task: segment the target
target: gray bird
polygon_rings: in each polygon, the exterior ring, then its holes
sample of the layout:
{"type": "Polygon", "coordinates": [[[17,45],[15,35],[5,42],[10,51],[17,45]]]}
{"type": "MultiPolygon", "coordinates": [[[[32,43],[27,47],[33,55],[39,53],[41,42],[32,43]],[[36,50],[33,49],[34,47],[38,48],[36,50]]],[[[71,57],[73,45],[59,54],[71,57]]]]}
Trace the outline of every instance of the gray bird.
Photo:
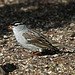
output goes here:
{"type": "Polygon", "coordinates": [[[75,50],[75,48],[72,48],[68,46],[61,44],[52,40],[49,40],[48,37],[45,36],[39,32],[33,29],[32,30],[30,26],[26,26],[26,25],[22,23],[15,22],[13,23],[9,26],[9,29],[12,29],[17,41],[24,47],[30,50],[37,51],[38,51],[40,52],[36,53],[37,54],[41,52],[43,52],[41,51],[48,49],[46,50],[51,50],[55,51],[58,50],[55,46],[61,47],[70,48],[75,50]]]}
{"type": "Polygon", "coordinates": [[[30,26],[27,26],[22,23],[17,23],[15,22],[11,24],[8,29],[12,29],[17,41],[24,47],[31,50],[35,51],[39,51],[39,53],[43,51],[44,50],[48,49],[49,50],[57,50],[57,48],[52,45],[49,41],[48,38],[37,31],[33,29],[30,28],[30,26]]]}

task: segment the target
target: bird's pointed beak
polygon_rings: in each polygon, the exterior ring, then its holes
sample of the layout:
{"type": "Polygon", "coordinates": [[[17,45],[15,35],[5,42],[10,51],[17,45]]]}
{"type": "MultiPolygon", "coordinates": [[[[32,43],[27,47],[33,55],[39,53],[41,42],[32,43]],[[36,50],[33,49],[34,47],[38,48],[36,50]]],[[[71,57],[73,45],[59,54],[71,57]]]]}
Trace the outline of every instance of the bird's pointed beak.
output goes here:
{"type": "Polygon", "coordinates": [[[9,30],[13,29],[12,25],[9,25],[8,28],[9,30]]]}

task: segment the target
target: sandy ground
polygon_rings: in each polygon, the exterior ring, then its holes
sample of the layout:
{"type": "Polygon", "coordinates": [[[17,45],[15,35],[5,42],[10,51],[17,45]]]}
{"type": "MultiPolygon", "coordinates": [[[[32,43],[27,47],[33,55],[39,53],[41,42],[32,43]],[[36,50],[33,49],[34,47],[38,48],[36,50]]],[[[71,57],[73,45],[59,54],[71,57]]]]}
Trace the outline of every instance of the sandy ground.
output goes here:
{"type": "MultiPolygon", "coordinates": [[[[75,73],[75,50],[74,50],[67,48],[57,48],[61,51],[59,53],[55,51],[55,53],[51,54],[50,52],[50,54],[46,52],[47,53],[41,53],[41,57],[40,55],[37,55],[32,58],[30,58],[30,57],[33,52],[34,51],[26,49],[19,45],[14,36],[13,32],[10,30],[8,30],[8,25],[14,21],[21,21],[25,22],[26,25],[31,24],[32,28],[37,29],[39,29],[41,33],[47,36],[51,39],[63,44],[65,44],[71,47],[75,48],[75,15],[75,4],[73,3],[71,3],[67,5],[60,4],[56,5],[55,4],[49,5],[39,4],[34,8],[35,5],[31,6],[32,5],[19,4],[21,5],[6,6],[2,8],[0,8],[0,65],[2,66],[7,64],[8,63],[12,63],[16,66],[19,67],[13,71],[8,74],[11,75],[30,75],[49,75],[74,75],[75,73]]],[[[7,69],[8,70],[12,68],[7,69]]],[[[13,69],[13,66],[12,67],[13,69]]]]}

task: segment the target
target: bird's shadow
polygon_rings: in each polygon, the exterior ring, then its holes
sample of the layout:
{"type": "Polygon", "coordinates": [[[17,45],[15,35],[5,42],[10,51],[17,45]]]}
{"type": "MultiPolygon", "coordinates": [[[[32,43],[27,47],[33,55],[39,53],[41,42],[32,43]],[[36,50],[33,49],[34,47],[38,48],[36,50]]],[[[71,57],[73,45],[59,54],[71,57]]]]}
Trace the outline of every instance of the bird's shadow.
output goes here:
{"type": "Polygon", "coordinates": [[[72,52],[68,51],[60,51],[58,48],[57,50],[53,51],[55,50],[51,51],[53,50],[45,50],[38,54],[36,55],[40,56],[49,55],[60,54],[67,53],[72,54],[70,53],[75,53],[75,51],[72,52]]]}

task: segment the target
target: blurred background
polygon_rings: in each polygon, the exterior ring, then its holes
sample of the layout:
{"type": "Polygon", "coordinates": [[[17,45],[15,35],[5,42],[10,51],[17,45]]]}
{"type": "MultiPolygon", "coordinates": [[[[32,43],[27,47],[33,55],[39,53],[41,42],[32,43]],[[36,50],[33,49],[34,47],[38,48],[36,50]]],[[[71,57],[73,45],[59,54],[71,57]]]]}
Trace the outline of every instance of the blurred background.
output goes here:
{"type": "Polygon", "coordinates": [[[67,3],[71,1],[75,1],[73,0],[0,0],[0,6],[2,6],[6,4],[16,4],[28,2],[39,1],[39,2],[42,1],[44,3],[54,3],[58,2],[63,3],[67,3]]]}
{"type": "Polygon", "coordinates": [[[0,11],[0,28],[1,26],[2,30],[6,30],[6,26],[11,25],[9,24],[15,21],[23,22],[27,25],[30,25],[34,28],[42,28],[43,30],[47,30],[51,28],[54,28],[64,26],[64,24],[68,24],[67,23],[69,24],[70,22],[75,20],[75,1],[73,0],[0,0],[0,8],[1,6],[0,11]]]}

